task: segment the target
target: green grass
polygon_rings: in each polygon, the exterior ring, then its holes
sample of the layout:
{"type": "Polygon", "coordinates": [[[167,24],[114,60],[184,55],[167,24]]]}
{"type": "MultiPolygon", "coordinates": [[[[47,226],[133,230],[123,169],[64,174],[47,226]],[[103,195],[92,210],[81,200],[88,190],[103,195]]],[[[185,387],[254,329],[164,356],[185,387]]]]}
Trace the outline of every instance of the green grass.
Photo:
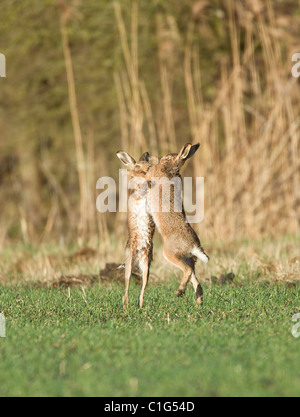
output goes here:
{"type": "Polygon", "coordinates": [[[86,289],[87,304],[80,289],[72,289],[70,300],[66,291],[58,289],[15,287],[1,287],[0,292],[0,307],[7,319],[6,338],[0,338],[0,396],[253,396],[296,396],[300,394],[300,378],[299,367],[300,339],[295,339],[291,333],[293,314],[300,312],[299,293],[297,286],[292,287],[282,284],[245,283],[240,286],[205,286],[205,303],[203,308],[195,308],[192,288],[182,300],[175,297],[177,282],[171,282],[147,288],[144,310],[138,309],[137,304],[139,289],[132,284],[131,291],[130,308],[124,313],[121,303],[123,288],[115,287],[111,289],[95,286],[86,289]]]}

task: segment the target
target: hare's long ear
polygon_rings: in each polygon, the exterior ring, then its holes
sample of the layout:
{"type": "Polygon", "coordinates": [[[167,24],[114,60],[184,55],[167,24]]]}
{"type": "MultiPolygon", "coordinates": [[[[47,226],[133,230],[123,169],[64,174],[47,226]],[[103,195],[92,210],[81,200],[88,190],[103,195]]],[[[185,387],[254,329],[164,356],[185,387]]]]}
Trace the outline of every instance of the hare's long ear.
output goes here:
{"type": "Polygon", "coordinates": [[[149,162],[150,156],[148,152],[146,152],[140,157],[139,161],[144,161],[149,162]]]}
{"type": "Polygon", "coordinates": [[[185,161],[185,160],[190,158],[195,154],[198,149],[200,145],[200,143],[193,145],[189,143],[188,143],[184,145],[178,154],[176,158],[178,160],[180,160],[185,161]]]}
{"type": "Polygon", "coordinates": [[[117,157],[119,158],[122,163],[130,169],[134,169],[136,162],[128,153],[122,151],[118,151],[117,153],[117,157]]]}

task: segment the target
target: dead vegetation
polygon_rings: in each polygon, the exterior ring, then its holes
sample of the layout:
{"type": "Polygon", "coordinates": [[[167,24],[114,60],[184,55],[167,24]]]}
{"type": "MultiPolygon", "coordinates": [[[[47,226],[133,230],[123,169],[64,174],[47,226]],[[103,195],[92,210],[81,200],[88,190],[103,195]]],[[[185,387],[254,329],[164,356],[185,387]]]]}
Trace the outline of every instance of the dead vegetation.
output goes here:
{"type": "MultiPolygon", "coordinates": [[[[178,150],[185,141],[201,142],[200,150],[184,174],[205,178],[205,218],[199,225],[195,225],[212,261],[205,267],[198,266],[197,273],[201,281],[211,285],[240,285],[248,280],[268,283],[282,282],[298,286],[300,279],[299,262],[300,192],[299,184],[300,90],[299,80],[291,76],[291,56],[300,49],[297,38],[300,18],[292,6],[270,1],[216,1],[217,7],[206,1],[194,1],[190,8],[190,17],[185,27],[180,27],[171,11],[157,11],[151,16],[157,56],[151,55],[151,68],[156,68],[158,83],[154,73],[147,80],[141,70],[141,19],[145,18],[142,1],[132,0],[131,9],[116,1],[110,9],[115,24],[120,63],[110,74],[111,78],[106,84],[114,84],[114,109],[109,111],[119,122],[118,132],[114,129],[111,137],[98,142],[93,118],[81,127],[82,116],[76,81],[84,69],[75,55],[76,45],[69,30],[77,9],[76,3],[60,0],[60,9],[50,12],[60,19],[59,35],[62,46],[62,73],[57,75],[57,80],[64,80],[67,73],[66,97],[59,100],[53,98],[51,83],[46,98],[64,102],[70,101],[71,115],[65,110],[55,108],[55,117],[50,117],[52,132],[45,136],[50,126],[44,126],[41,133],[32,133],[32,125],[38,129],[37,111],[27,114],[31,104],[19,114],[31,123],[29,131],[19,140],[21,121],[2,111],[2,122],[13,120],[3,131],[0,160],[0,196],[2,201],[0,224],[0,285],[19,284],[66,288],[75,287],[83,288],[92,285],[123,285],[124,270],[115,268],[122,263],[126,238],[125,213],[99,214],[96,210],[96,180],[101,175],[117,175],[119,165],[114,155],[121,148],[137,156],[147,150],[156,155],[178,150]],[[72,119],[70,131],[61,129],[63,117],[72,119]],[[70,249],[69,244],[77,241],[78,249],[70,249]]],[[[176,272],[165,263],[160,248],[156,244],[150,283],[163,282],[176,272]]],[[[17,91],[26,91],[25,85],[16,90],[15,85],[7,84],[7,104],[17,91]]],[[[105,119],[102,131],[106,132],[109,122],[105,119]]],[[[41,120],[48,113],[43,109],[41,120]]],[[[140,278],[135,274],[137,285],[140,278]]],[[[104,102],[99,94],[98,101],[104,102]]]]}
{"type": "MultiPolygon", "coordinates": [[[[24,246],[17,251],[13,247],[0,257],[0,285],[21,285],[62,288],[76,287],[80,288],[95,285],[110,287],[114,285],[124,286],[124,270],[121,265],[123,258],[123,248],[121,247],[109,256],[98,249],[86,247],[71,251],[66,248],[59,250],[41,248],[29,251],[24,246]],[[119,263],[115,262],[117,257],[119,263]]],[[[244,243],[236,243],[213,245],[208,245],[211,260],[205,267],[199,264],[197,268],[197,275],[201,281],[211,285],[228,285],[239,286],[246,282],[286,283],[290,285],[298,285],[300,281],[300,258],[298,254],[299,241],[287,239],[287,240],[244,243]]],[[[172,277],[177,276],[177,271],[164,260],[159,242],[155,242],[154,251],[154,259],[150,275],[150,284],[155,285],[167,281],[172,277]]],[[[140,285],[141,281],[139,272],[134,271],[133,275],[136,285],[140,285]]]]}
{"type": "MultiPolygon", "coordinates": [[[[20,238],[26,244],[60,241],[67,244],[75,239],[82,245],[108,245],[110,232],[122,237],[126,227],[124,214],[99,214],[96,210],[96,182],[100,175],[117,175],[119,164],[114,156],[116,150],[121,148],[138,156],[147,149],[155,155],[177,150],[188,140],[201,143],[201,150],[186,173],[194,177],[205,177],[205,218],[198,228],[203,240],[255,238],[266,236],[299,235],[300,207],[299,186],[300,80],[291,76],[291,56],[300,50],[298,31],[300,20],[296,2],[227,0],[180,2],[166,8],[152,7],[146,2],[137,1],[115,2],[104,11],[115,29],[115,38],[109,45],[109,56],[117,56],[118,65],[111,67],[105,81],[107,87],[100,93],[82,97],[82,84],[85,91],[93,91],[101,81],[94,75],[86,81],[86,66],[85,50],[95,45],[90,40],[83,44],[81,37],[90,37],[89,19],[101,19],[101,5],[97,2],[91,2],[99,14],[89,13],[83,2],[60,0],[49,8],[49,20],[60,22],[50,35],[35,18],[36,30],[41,30],[50,43],[50,57],[39,50],[39,66],[47,56],[55,70],[53,79],[38,80],[29,73],[33,60],[31,56],[20,86],[14,87],[19,77],[6,77],[3,88],[6,106],[0,114],[3,125],[0,162],[0,195],[2,203],[0,225],[0,249],[20,238]],[[85,118],[91,114],[89,100],[93,102],[92,110],[108,99],[114,104],[100,119],[98,110],[95,117],[85,118]],[[27,94],[29,86],[35,93],[27,103],[23,96],[14,102],[15,92],[27,94]],[[142,27],[146,21],[147,42],[151,42],[151,56],[144,57],[144,48],[149,49],[142,27]],[[181,21],[180,7],[185,8],[185,16],[181,21]],[[9,110],[23,105],[21,112],[9,110]],[[53,96],[56,85],[61,95],[53,96]],[[45,121],[50,107],[53,115],[45,121]],[[31,113],[31,101],[36,105],[31,113]],[[101,129],[96,123],[101,119],[101,129]]],[[[46,6],[35,0],[32,12],[24,6],[28,22],[46,6]]],[[[99,67],[101,47],[92,50],[98,72],[104,69],[99,67]]],[[[17,2],[7,20],[14,22],[14,11],[18,15],[17,2]]],[[[35,39],[29,53],[37,53],[35,39]]],[[[112,35],[100,33],[99,39],[112,35]]],[[[5,14],[5,5],[0,9],[5,14]]]]}
{"type": "MultiPolygon", "coordinates": [[[[157,15],[157,37],[159,66],[161,73],[161,118],[155,119],[153,109],[149,108],[148,94],[143,80],[138,70],[138,1],[132,1],[132,29],[127,34],[119,2],[114,4],[126,69],[115,76],[118,91],[122,132],[122,147],[138,154],[148,142],[150,150],[156,153],[171,150],[175,152],[183,142],[176,136],[175,111],[173,106],[174,86],[173,74],[179,63],[175,57],[182,57],[182,74],[184,81],[192,142],[201,142],[199,157],[193,159],[193,175],[205,177],[205,218],[198,228],[204,238],[234,239],[246,236],[252,238],[265,235],[278,236],[286,233],[299,234],[300,218],[299,176],[300,172],[299,146],[300,128],[299,81],[291,76],[291,56],[283,54],[281,41],[289,43],[288,29],[276,15],[273,2],[246,2],[230,0],[224,3],[225,8],[222,12],[228,19],[228,40],[231,46],[231,56],[224,57],[219,63],[219,76],[216,82],[216,95],[212,101],[205,101],[202,82],[201,53],[195,40],[209,10],[209,2],[195,2],[192,10],[197,16],[189,24],[185,38],[181,37],[176,22],[171,16],[157,15]]],[[[287,48],[290,53],[291,44],[287,48]]]]}

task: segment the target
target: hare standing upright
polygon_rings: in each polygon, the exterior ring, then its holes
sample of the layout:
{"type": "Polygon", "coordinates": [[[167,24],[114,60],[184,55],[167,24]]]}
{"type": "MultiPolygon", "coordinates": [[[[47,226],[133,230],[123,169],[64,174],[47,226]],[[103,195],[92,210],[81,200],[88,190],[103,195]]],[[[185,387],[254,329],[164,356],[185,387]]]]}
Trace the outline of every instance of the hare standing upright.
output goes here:
{"type": "MultiPolygon", "coordinates": [[[[125,254],[125,293],[123,297],[123,302],[124,310],[128,305],[128,296],[130,280],[134,266],[137,266],[142,274],[142,287],[139,299],[139,306],[143,307],[144,292],[148,282],[150,267],[152,261],[153,251],[153,237],[155,230],[155,225],[147,206],[148,200],[147,196],[148,192],[148,188],[147,184],[140,184],[139,178],[134,177],[131,181],[130,185],[131,191],[129,196],[128,213],[128,227],[129,237],[126,245],[125,254]]],[[[158,159],[154,157],[150,157],[147,152],[143,154],[137,163],[127,152],[118,151],[117,155],[121,162],[131,170],[147,170],[150,166],[150,162],[157,163],[158,159]]]]}
{"type": "Polygon", "coordinates": [[[178,154],[169,154],[161,158],[158,164],[152,166],[146,165],[129,173],[135,177],[140,176],[147,180],[151,185],[151,205],[149,205],[155,224],[162,236],[164,246],[163,250],[164,256],[168,261],[180,268],[183,272],[183,276],[177,292],[177,296],[181,296],[185,293],[188,282],[191,280],[196,294],[196,304],[202,304],[203,300],[203,291],[201,286],[195,275],[195,265],[197,258],[207,264],[209,258],[202,247],[199,239],[196,233],[188,222],[184,210],[181,199],[181,189],[179,197],[172,186],[170,189],[170,180],[177,178],[181,181],[180,170],[186,161],[195,154],[200,144],[193,145],[189,144],[184,145],[178,154]],[[169,186],[170,203],[169,210],[164,211],[162,207],[162,199],[159,192],[169,186]],[[181,206],[178,212],[175,209],[175,204],[180,199],[181,206]],[[154,204],[157,209],[153,211],[154,204]]]}

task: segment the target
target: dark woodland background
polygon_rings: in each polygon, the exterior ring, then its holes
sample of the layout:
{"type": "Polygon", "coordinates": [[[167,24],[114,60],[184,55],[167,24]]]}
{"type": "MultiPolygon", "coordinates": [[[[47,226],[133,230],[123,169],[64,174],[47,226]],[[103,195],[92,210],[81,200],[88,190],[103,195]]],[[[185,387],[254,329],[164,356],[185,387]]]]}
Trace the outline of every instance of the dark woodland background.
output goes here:
{"type": "Polygon", "coordinates": [[[185,174],[205,177],[205,220],[197,227],[206,239],[258,238],[265,236],[297,235],[299,231],[299,174],[300,90],[299,79],[291,77],[292,55],[300,50],[300,10],[298,1],[220,0],[128,1],[94,0],[56,1],[50,0],[8,1],[0,3],[0,52],[6,56],[6,78],[0,78],[0,247],[18,241],[39,243],[58,240],[68,242],[76,239],[83,242],[93,239],[101,243],[125,230],[124,214],[101,214],[96,212],[96,180],[103,175],[117,178],[120,164],[114,153],[122,148],[137,157],[146,150],[158,155],[177,150],[187,141],[202,142],[198,154],[186,169],[185,174]]]}

